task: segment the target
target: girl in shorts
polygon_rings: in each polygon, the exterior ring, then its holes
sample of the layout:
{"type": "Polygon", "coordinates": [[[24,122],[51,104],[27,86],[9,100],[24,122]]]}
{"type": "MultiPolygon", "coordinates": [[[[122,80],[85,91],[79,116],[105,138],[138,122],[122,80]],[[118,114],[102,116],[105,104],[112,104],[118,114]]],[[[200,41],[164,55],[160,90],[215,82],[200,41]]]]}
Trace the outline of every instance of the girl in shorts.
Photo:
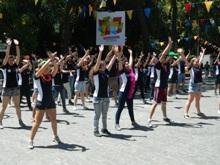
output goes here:
{"type": "Polygon", "coordinates": [[[34,79],[35,77],[35,82],[38,90],[38,94],[35,108],[36,108],[35,120],[34,121],[32,127],[28,148],[33,149],[34,147],[33,141],[39,127],[42,121],[43,117],[45,113],[46,112],[51,122],[52,129],[53,133],[53,142],[55,142],[58,144],[62,143],[61,142],[57,134],[57,130],[56,111],[56,107],[55,102],[53,98],[52,91],[52,80],[55,75],[56,75],[58,68],[57,64],[54,60],[54,58],[55,54],[49,53],[49,57],[51,57],[46,61],[42,61],[38,66],[38,71],[37,69],[34,79]]]}

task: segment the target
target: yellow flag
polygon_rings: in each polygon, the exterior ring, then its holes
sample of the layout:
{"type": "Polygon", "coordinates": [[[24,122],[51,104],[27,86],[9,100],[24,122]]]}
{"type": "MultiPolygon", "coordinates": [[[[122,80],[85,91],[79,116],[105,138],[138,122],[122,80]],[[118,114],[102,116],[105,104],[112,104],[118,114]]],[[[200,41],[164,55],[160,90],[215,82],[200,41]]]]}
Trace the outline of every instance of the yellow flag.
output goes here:
{"type": "Polygon", "coordinates": [[[117,2],[117,0],[113,0],[114,4],[115,6],[117,2]]]}
{"type": "Polygon", "coordinates": [[[213,3],[213,1],[206,1],[204,2],[206,7],[206,8],[209,13],[210,11],[210,9],[213,3]]]}
{"type": "Polygon", "coordinates": [[[89,7],[89,15],[90,17],[93,11],[93,9],[92,5],[87,6],[89,7]]]}
{"type": "Polygon", "coordinates": [[[160,42],[160,46],[163,46],[165,43],[164,42],[160,42]]]}
{"type": "Polygon", "coordinates": [[[179,44],[180,40],[180,39],[177,40],[179,44]]]}
{"type": "Polygon", "coordinates": [[[198,25],[196,20],[193,20],[192,23],[192,28],[195,29],[198,25]]]}
{"type": "Polygon", "coordinates": [[[194,40],[197,40],[198,36],[194,36],[194,38],[193,36],[194,40]]]}
{"type": "Polygon", "coordinates": [[[35,5],[37,5],[38,1],[39,0],[35,0],[35,5]]]}
{"type": "Polygon", "coordinates": [[[0,13],[0,19],[3,19],[3,15],[4,14],[0,13]]]}
{"type": "Polygon", "coordinates": [[[79,5],[78,10],[78,11],[79,16],[82,12],[82,9],[79,5]]]}
{"type": "Polygon", "coordinates": [[[103,0],[102,1],[100,5],[100,8],[102,8],[106,7],[106,2],[107,1],[103,0]]]}
{"type": "Polygon", "coordinates": [[[218,30],[220,34],[220,26],[218,26],[218,30]]]}
{"type": "Polygon", "coordinates": [[[133,11],[134,10],[129,10],[128,9],[127,14],[130,20],[132,19],[133,11]]]}

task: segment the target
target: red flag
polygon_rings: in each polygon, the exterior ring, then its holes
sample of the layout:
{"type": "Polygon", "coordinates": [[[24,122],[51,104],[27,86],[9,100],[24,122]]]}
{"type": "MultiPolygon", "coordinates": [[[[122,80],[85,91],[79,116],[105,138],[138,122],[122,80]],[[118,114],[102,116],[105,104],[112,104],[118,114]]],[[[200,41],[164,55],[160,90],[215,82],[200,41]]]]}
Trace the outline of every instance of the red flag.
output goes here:
{"type": "Polygon", "coordinates": [[[186,3],[185,6],[185,11],[188,13],[191,11],[192,5],[191,3],[186,3]]]}

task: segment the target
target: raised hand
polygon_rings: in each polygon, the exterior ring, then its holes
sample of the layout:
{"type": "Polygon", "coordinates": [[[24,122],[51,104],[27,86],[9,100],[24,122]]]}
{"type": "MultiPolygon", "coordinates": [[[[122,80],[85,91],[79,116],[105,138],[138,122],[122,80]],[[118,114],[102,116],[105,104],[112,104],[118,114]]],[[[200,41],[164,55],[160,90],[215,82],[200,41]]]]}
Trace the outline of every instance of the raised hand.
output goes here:
{"type": "Polygon", "coordinates": [[[169,36],[168,39],[169,44],[172,44],[173,42],[172,38],[169,36]]]}
{"type": "Polygon", "coordinates": [[[130,49],[128,49],[128,51],[131,55],[133,51],[130,49]]]}
{"type": "Polygon", "coordinates": [[[17,39],[13,39],[14,44],[17,46],[19,45],[19,41],[17,39]]]}
{"type": "Polygon", "coordinates": [[[9,47],[12,43],[12,41],[9,37],[6,41],[7,45],[9,45],[9,47]]]}
{"type": "Polygon", "coordinates": [[[102,52],[104,51],[104,45],[100,45],[99,47],[99,51],[102,52]]]}

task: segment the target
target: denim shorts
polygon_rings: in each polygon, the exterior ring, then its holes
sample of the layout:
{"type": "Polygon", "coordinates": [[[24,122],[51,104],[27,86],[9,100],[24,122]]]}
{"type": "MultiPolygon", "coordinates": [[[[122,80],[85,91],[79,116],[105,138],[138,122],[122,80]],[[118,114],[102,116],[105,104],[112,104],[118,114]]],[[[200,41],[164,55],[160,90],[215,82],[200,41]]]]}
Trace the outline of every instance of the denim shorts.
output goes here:
{"type": "Polygon", "coordinates": [[[74,86],[75,88],[75,92],[84,92],[86,89],[86,82],[84,81],[76,81],[74,86]]]}
{"type": "Polygon", "coordinates": [[[2,96],[20,96],[20,88],[18,87],[9,88],[5,87],[6,88],[3,88],[2,92],[2,96]]]}
{"type": "Polygon", "coordinates": [[[202,83],[189,83],[189,88],[188,93],[201,93],[202,91],[202,83]]]}

